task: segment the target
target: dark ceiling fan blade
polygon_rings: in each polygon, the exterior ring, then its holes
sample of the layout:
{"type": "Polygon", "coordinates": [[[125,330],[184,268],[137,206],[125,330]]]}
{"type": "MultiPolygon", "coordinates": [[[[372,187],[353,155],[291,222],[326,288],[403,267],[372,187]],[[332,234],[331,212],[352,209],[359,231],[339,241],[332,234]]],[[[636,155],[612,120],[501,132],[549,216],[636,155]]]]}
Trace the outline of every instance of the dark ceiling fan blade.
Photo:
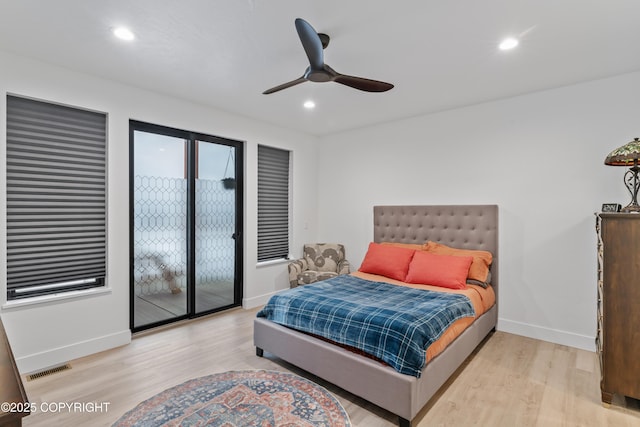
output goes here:
{"type": "Polygon", "coordinates": [[[312,26],[308,22],[298,17],[295,21],[295,26],[304,49],[307,55],[312,70],[318,70],[322,69],[324,63],[322,42],[318,34],[312,26]]]}
{"type": "Polygon", "coordinates": [[[340,74],[337,74],[333,79],[335,82],[357,89],[364,91],[371,92],[384,92],[391,89],[395,86],[392,84],[380,81],[358,77],[340,74]]]}
{"type": "Polygon", "coordinates": [[[269,94],[288,88],[304,82],[308,80],[303,77],[299,78],[291,81],[277,86],[264,91],[263,94],[269,94]]]}

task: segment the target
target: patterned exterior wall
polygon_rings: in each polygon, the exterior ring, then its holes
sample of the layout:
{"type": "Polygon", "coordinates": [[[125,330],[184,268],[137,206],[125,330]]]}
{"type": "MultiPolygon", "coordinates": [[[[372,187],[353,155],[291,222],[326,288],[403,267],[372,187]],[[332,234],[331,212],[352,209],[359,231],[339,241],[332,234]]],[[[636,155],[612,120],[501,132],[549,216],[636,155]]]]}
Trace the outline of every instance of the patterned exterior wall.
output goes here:
{"type": "MultiPolygon", "coordinates": [[[[186,257],[187,245],[187,180],[178,178],[135,176],[134,223],[134,270],[135,294],[140,295],[169,292],[177,293],[186,286],[187,261],[186,257]]],[[[198,286],[223,282],[233,284],[234,272],[234,256],[235,242],[231,237],[235,230],[235,191],[223,188],[222,182],[215,180],[198,180],[196,187],[196,276],[198,286]]]]}

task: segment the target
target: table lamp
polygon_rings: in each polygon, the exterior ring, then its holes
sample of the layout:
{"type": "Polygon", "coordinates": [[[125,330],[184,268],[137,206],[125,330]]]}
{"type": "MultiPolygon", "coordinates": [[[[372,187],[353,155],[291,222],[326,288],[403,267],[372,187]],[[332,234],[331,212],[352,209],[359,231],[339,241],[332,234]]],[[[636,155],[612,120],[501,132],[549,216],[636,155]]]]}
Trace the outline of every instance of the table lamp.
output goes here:
{"type": "Polygon", "coordinates": [[[624,176],[624,183],[631,195],[632,199],[629,205],[623,208],[621,212],[627,212],[640,213],[640,206],[637,199],[638,191],[640,187],[640,183],[638,175],[640,168],[638,165],[640,157],[640,138],[635,138],[634,140],[612,151],[606,158],[604,164],[614,166],[631,166],[624,176]]]}

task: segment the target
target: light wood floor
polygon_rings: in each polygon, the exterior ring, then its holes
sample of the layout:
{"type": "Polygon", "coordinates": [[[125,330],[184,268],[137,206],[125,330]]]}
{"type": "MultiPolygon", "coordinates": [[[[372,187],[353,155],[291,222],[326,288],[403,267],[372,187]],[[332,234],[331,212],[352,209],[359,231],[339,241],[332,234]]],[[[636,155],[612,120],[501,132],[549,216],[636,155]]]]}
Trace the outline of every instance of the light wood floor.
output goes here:
{"type": "MultiPolygon", "coordinates": [[[[108,426],[140,402],[166,389],[192,378],[230,370],[263,369],[291,371],[318,381],[336,395],[349,414],[354,426],[373,427],[387,427],[396,425],[397,417],[329,384],[324,383],[265,353],[265,358],[256,358],[252,340],[252,323],[256,310],[235,310],[162,330],[136,336],[130,345],[72,361],[72,369],[31,381],[25,381],[25,387],[31,402],[36,404],[56,402],[109,402],[108,411],[100,413],[74,413],[67,411],[46,414],[38,411],[24,419],[24,426],[108,426]]],[[[640,407],[637,400],[618,398],[610,408],[604,408],[600,401],[598,361],[593,353],[496,331],[432,400],[416,419],[416,426],[596,426],[640,426],[640,407]]]]}

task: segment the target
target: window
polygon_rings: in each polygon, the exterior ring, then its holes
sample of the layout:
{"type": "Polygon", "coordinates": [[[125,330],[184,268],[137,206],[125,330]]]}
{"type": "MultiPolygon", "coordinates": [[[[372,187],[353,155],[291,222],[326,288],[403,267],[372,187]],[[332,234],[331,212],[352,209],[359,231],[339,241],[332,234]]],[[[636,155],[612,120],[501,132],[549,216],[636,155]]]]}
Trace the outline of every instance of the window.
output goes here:
{"type": "Polygon", "coordinates": [[[258,145],[258,262],[288,258],[289,253],[289,151],[258,145]]]}
{"type": "Polygon", "coordinates": [[[7,179],[7,299],[11,300],[95,287],[104,285],[106,270],[106,114],[7,95],[7,147],[6,151],[7,179]]]}

